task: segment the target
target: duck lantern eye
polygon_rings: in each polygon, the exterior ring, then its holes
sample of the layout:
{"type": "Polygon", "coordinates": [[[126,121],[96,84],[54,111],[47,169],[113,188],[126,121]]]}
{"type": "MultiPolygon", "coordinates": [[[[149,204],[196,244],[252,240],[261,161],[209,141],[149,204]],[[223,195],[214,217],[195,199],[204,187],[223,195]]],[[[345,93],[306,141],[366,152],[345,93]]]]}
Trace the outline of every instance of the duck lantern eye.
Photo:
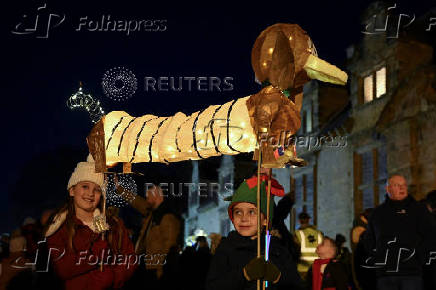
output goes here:
{"type": "Polygon", "coordinates": [[[318,54],[316,48],[314,44],[310,38],[308,38],[308,49],[309,53],[313,55],[314,56],[318,57],[318,54]]]}

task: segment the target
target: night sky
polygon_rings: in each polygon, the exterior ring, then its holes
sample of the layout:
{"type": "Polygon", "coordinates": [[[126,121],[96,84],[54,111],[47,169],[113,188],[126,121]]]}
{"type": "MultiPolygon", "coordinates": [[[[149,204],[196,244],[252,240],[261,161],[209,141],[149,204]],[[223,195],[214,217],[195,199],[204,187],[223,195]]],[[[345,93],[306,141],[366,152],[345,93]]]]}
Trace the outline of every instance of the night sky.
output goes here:
{"type": "MultiPolygon", "coordinates": [[[[368,1],[284,1],[274,4],[268,0],[250,7],[232,2],[203,2],[199,4],[188,4],[183,1],[162,3],[157,1],[119,1],[115,4],[110,4],[106,1],[71,1],[65,4],[58,1],[17,1],[3,2],[3,64],[3,87],[7,88],[2,92],[3,112],[2,173],[0,199],[0,232],[13,230],[28,214],[37,216],[44,207],[52,206],[65,198],[67,181],[76,163],[86,157],[86,138],[92,126],[90,119],[85,111],[72,111],[66,107],[66,99],[78,89],[79,81],[83,82],[85,92],[90,93],[101,101],[105,111],[124,110],[134,116],[149,114],[168,116],[180,111],[189,114],[213,104],[222,104],[230,100],[257,92],[260,86],[254,82],[254,75],[250,62],[251,48],[258,34],[268,26],[279,22],[299,24],[311,37],[321,58],[344,69],[345,49],[362,38],[360,16],[368,1]],[[188,91],[185,85],[181,92],[168,91],[152,92],[144,90],[144,79],[148,77],[232,77],[233,90],[217,92],[188,91]],[[77,31],[81,16],[99,22],[104,14],[114,20],[163,20],[164,31],[138,31],[128,33],[124,31],[77,31]],[[116,102],[105,96],[101,84],[105,71],[118,66],[132,70],[138,81],[138,88],[133,96],[126,101],[116,102]],[[50,14],[65,15],[65,20],[59,26],[50,28],[48,38],[36,38],[36,34],[18,35],[11,32],[18,23],[26,23],[22,15],[27,14],[27,19],[34,19],[38,7],[46,2],[47,8],[40,12],[41,28],[50,14]]],[[[426,12],[431,3],[421,4],[417,2],[397,1],[398,13],[421,14],[426,12]]],[[[177,164],[166,170],[161,170],[162,174],[178,174],[177,164]]]]}

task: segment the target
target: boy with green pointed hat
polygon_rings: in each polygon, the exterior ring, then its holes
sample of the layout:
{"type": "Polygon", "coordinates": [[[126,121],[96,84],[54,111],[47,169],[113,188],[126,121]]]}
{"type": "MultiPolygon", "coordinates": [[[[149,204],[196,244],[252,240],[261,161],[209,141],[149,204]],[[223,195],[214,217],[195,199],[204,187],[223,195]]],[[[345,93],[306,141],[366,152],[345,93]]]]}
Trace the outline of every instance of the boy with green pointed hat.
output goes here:
{"type": "MultiPolygon", "coordinates": [[[[297,273],[296,266],[287,249],[281,245],[277,237],[271,237],[268,262],[264,260],[265,238],[261,240],[262,257],[257,258],[257,216],[258,212],[257,203],[257,175],[251,178],[246,180],[237,188],[232,197],[225,199],[231,202],[228,208],[228,214],[235,228],[219,245],[210,266],[206,284],[206,290],[225,289],[256,289],[256,280],[270,281],[268,289],[277,289],[292,286],[301,288],[301,280],[297,273]]],[[[260,212],[263,229],[267,223],[267,176],[261,176],[260,188],[261,198],[260,212]]],[[[269,225],[271,225],[275,203],[271,199],[269,213],[269,225]]],[[[271,193],[278,189],[275,181],[271,193]]]]}

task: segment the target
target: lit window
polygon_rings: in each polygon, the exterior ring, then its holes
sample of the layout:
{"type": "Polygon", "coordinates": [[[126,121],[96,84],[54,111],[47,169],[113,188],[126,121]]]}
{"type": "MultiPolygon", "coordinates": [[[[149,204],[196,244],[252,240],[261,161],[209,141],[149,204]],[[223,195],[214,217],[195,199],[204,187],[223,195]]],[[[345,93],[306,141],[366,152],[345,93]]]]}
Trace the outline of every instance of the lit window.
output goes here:
{"type": "Polygon", "coordinates": [[[386,67],[382,67],[382,68],[376,71],[376,98],[378,98],[386,93],[386,67]]]}
{"type": "Polygon", "coordinates": [[[386,94],[386,66],[382,67],[376,71],[368,75],[364,78],[363,89],[364,93],[364,97],[363,102],[366,103],[373,101],[373,100],[382,96],[386,94]]]}
{"type": "Polygon", "coordinates": [[[373,78],[372,74],[364,78],[364,103],[371,102],[373,99],[373,78]]]}

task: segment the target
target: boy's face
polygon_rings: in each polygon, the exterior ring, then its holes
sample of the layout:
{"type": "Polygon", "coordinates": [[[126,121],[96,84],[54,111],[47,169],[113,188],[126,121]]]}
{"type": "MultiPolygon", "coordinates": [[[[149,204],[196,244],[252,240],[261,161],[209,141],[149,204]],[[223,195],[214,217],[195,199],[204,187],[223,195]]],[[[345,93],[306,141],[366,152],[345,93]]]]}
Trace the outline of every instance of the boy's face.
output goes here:
{"type": "Polygon", "coordinates": [[[321,259],[325,259],[334,258],[336,254],[336,250],[335,247],[330,240],[326,239],[324,239],[322,243],[318,245],[316,249],[316,253],[321,259]]]}
{"type": "MultiPolygon", "coordinates": [[[[254,204],[246,202],[242,202],[235,205],[232,210],[233,212],[233,224],[236,230],[240,235],[248,237],[254,237],[257,233],[257,208],[254,204]]],[[[263,225],[266,225],[266,219],[263,213],[261,213],[261,221],[263,225]]]]}

